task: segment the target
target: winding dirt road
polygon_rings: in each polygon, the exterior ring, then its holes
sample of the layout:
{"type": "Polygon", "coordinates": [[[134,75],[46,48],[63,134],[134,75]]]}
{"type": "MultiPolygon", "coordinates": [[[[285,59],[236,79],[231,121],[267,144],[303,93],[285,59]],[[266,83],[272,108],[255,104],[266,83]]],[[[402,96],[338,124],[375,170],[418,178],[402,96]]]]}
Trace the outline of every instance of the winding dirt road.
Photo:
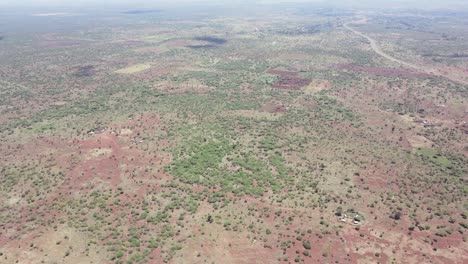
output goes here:
{"type": "Polygon", "coordinates": [[[363,33],[356,30],[349,25],[352,24],[362,24],[368,21],[364,19],[358,21],[350,22],[342,25],[347,29],[355,34],[368,40],[374,52],[383,57],[391,61],[398,63],[407,67],[412,68],[418,71],[444,78],[463,85],[468,85],[468,82],[454,77],[445,75],[443,74],[437,73],[432,69],[425,68],[420,66],[403,61],[392,56],[386,53],[381,49],[376,40],[363,33]]]}

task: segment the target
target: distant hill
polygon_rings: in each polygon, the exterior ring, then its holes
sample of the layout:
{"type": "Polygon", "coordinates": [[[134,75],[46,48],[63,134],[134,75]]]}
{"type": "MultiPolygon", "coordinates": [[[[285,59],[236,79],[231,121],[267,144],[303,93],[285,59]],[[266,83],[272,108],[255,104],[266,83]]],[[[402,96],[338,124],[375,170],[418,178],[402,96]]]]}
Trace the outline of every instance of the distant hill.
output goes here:
{"type": "Polygon", "coordinates": [[[141,14],[154,13],[158,13],[163,11],[155,9],[153,10],[133,10],[122,12],[125,14],[129,14],[134,15],[141,14]]]}

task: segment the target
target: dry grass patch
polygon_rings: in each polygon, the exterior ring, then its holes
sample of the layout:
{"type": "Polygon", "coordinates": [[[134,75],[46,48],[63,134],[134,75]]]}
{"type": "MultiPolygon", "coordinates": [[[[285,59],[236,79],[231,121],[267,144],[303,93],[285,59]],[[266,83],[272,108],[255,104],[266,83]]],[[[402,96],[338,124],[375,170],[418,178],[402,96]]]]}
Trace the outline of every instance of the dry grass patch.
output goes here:
{"type": "Polygon", "coordinates": [[[152,66],[149,64],[137,64],[115,71],[115,73],[124,74],[132,74],[147,70],[151,68],[152,66]]]}
{"type": "Polygon", "coordinates": [[[112,153],[112,149],[108,148],[101,148],[97,149],[92,149],[89,154],[90,154],[90,158],[93,158],[103,156],[107,156],[111,154],[112,153]]]}
{"type": "Polygon", "coordinates": [[[430,140],[423,136],[417,135],[413,135],[407,138],[413,148],[425,147],[429,148],[433,146],[434,143],[430,140]]]}
{"type": "Polygon", "coordinates": [[[123,136],[127,136],[132,134],[134,132],[130,129],[121,129],[120,131],[120,135],[123,136]]]}
{"type": "Polygon", "coordinates": [[[310,94],[316,93],[322,91],[322,90],[326,90],[331,88],[331,82],[327,80],[326,80],[315,79],[311,81],[309,85],[304,88],[304,92],[310,94]]]}
{"type": "Polygon", "coordinates": [[[3,254],[8,257],[1,260],[0,263],[84,263],[107,263],[106,259],[107,257],[104,249],[97,245],[89,243],[93,240],[89,236],[74,229],[69,227],[60,227],[56,230],[49,230],[43,233],[38,237],[33,239],[29,244],[34,245],[27,248],[11,248],[3,254]]]}

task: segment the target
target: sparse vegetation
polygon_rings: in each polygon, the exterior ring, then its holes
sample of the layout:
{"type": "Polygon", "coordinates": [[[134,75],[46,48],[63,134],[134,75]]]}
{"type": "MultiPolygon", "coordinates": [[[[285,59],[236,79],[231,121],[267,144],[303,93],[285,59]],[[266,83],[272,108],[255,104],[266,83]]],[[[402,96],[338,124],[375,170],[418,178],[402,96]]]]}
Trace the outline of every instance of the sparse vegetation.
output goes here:
{"type": "MultiPolygon", "coordinates": [[[[135,10],[93,18],[93,27],[86,26],[88,17],[57,16],[44,22],[44,28],[54,31],[54,23],[60,23],[62,31],[45,33],[23,32],[0,39],[0,181],[0,263],[183,263],[219,263],[228,255],[235,262],[293,263],[328,262],[345,263],[354,261],[403,263],[409,259],[422,263],[443,261],[458,263],[464,261],[460,253],[466,242],[468,188],[466,184],[466,86],[455,80],[466,80],[467,57],[461,52],[466,43],[466,18],[442,12],[418,14],[360,13],[367,21],[356,21],[356,12],[303,8],[256,16],[247,15],[222,18],[217,14],[163,10],[135,10]],[[376,39],[385,52],[413,64],[433,68],[433,73],[421,72],[376,54],[360,36],[343,27],[344,22],[376,39]]],[[[10,16],[0,16],[3,26],[15,24],[10,16]]],[[[32,19],[23,21],[25,28],[31,27],[32,19]]]]}

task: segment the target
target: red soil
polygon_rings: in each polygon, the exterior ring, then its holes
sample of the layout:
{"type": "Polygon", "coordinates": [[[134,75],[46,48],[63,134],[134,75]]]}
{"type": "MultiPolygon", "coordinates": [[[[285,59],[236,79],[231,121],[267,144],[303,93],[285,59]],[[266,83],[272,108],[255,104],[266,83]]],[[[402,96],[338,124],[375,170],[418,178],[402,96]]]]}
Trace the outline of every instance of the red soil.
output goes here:
{"type": "Polygon", "coordinates": [[[260,109],[263,111],[271,113],[282,113],[287,111],[285,110],[287,110],[285,105],[281,103],[280,103],[271,102],[266,104],[260,109]]]}
{"type": "Polygon", "coordinates": [[[125,160],[126,156],[123,152],[117,141],[117,137],[109,133],[105,133],[83,141],[74,141],[73,143],[78,149],[80,155],[92,155],[92,150],[109,149],[110,153],[101,156],[90,158],[86,157],[69,172],[71,179],[69,183],[69,187],[76,188],[92,180],[96,177],[109,182],[112,186],[116,186],[120,181],[120,176],[121,172],[119,168],[121,162],[120,161],[125,160]]]}
{"type": "MultiPolygon", "coordinates": [[[[171,160],[169,156],[160,155],[156,156],[150,155],[136,145],[144,143],[141,138],[140,134],[148,130],[160,129],[160,122],[158,116],[150,115],[144,115],[128,121],[125,125],[110,127],[102,132],[85,139],[76,139],[69,143],[71,147],[62,156],[57,159],[61,167],[65,169],[65,182],[59,190],[61,194],[70,194],[78,192],[89,184],[97,181],[104,182],[115,188],[122,182],[122,177],[126,177],[137,188],[145,188],[139,185],[137,181],[150,176],[142,171],[149,165],[160,165],[168,163],[171,160]],[[118,135],[121,128],[131,128],[131,133],[123,135],[118,135]],[[139,178],[135,180],[135,171],[142,172],[137,174],[139,178]]],[[[168,142],[160,142],[161,147],[166,146],[168,142]]]]}
{"type": "Polygon", "coordinates": [[[272,86],[276,88],[287,90],[298,90],[302,87],[308,85],[311,81],[303,78],[297,77],[298,73],[296,72],[289,71],[275,70],[268,70],[267,73],[277,75],[280,77],[272,86]]]}

